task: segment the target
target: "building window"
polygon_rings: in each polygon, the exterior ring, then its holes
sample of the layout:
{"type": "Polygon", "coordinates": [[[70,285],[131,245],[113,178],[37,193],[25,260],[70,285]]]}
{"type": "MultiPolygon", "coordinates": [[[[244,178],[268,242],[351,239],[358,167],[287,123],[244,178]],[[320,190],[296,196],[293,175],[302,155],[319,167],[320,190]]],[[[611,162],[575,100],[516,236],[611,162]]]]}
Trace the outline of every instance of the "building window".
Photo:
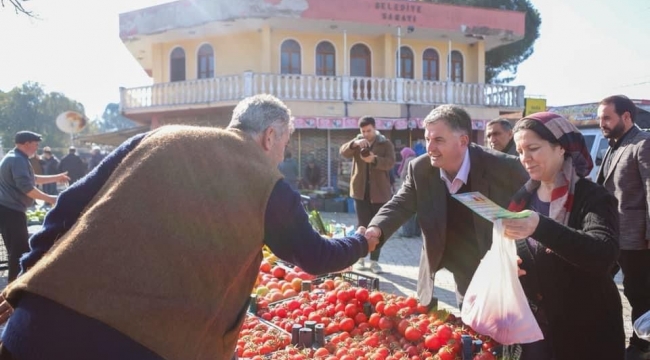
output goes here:
{"type": "Polygon", "coordinates": [[[451,76],[453,82],[464,82],[463,69],[463,59],[462,54],[458,51],[453,50],[451,54],[451,64],[452,78],[451,76]]]}
{"type": "Polygon", "coordinates": [[[336,74],[335,63],[335,48],[330,42],[324,41],[317,45],[316,50],[316,75],[323,76],[333,76],[336,74]]]}
{"type": "Polygon", "coordinates": [[[281,48],[281,74],[301,74],[301,49],[299,44],[294,40],[287,40],[282,43],[281,48]]]}
{"type": "Polygon", "coordinates": [[[412,51],[409,47],[402,46],[399,52],[400,62],[400,66],[401,70],[398,74],[398,77],[410,79],[414,79],[414,55],[412,51]]]}
{"type": "Polygon", "coordinates": [[[214,52],[212,46],[208,44],[203,44],[199,49],[197,59],[197,72],[198,70],[197,78],[201,79],[214,77],[214,52]]]}
{"type": "Polygon", "coordinates": [[[433,49],[427,49],[423,54],[423,80],[434,81],[439,81],[439,56],[437,51],[433,49]]]}
{"type": "Polygon", "coordinates": [[[350,53],[350,75],[353,76],[367,77],[371,77],[371,54],[369,49],[366,45],[360,44],[356,44],[351,48],[350,53]]]}
{"type": "Polygon", "coordinates": [[[170,65],[170,82],[181,81],[186,81],[185,68],[185,52],[182,47],[178,47],[173,50],[171,54],[170,65]]]}

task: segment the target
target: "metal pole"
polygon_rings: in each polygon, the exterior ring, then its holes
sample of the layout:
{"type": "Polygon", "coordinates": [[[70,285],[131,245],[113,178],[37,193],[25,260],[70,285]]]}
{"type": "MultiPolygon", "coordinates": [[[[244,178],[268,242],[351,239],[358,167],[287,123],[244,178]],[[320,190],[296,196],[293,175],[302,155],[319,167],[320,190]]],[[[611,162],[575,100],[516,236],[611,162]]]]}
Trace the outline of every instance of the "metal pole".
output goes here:
{"type": "Polygon", "coordinates": [[[397,78],[400,78],[402,74],[401,73],[401,26],[398,26],[398,43],[397,62],[397,78]]]}
{"type": "Polygon", "coordinates": [[[447,59],[448,64],[447,65],[448,81],[452,81],[452,66],[451,62],[452,56],[452,43],[450,39],[448,42],[448,55],[447,59]]]}
{"type": "Polygon", "coordinates": [[[301,178],[302,165],[301,160],[301,133],[300,129],[297,130],[298,134],[298,173],[298,177],[301,178]]]}
{"type": "Polygon", "coordinates": [[[327,165],[328,173],[328,189],[331,189],[331,160],[330,141],[330,129],[327,129],[327,159],[328,167],[327,165]]]}

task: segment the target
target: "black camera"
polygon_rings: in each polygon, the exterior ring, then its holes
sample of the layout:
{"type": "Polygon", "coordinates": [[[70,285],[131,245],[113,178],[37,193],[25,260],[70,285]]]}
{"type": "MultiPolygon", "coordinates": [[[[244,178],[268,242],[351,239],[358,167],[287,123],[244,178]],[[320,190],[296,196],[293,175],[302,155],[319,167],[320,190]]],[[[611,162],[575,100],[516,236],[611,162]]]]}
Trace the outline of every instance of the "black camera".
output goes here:
{"type": "Polygon", "coordinates": [[[371,152],[369,147],[363,147],[365,148],[361,148],[360,153],[361,156],[364,157],[368,157],[370,155],[370,151],[371,152]]]}

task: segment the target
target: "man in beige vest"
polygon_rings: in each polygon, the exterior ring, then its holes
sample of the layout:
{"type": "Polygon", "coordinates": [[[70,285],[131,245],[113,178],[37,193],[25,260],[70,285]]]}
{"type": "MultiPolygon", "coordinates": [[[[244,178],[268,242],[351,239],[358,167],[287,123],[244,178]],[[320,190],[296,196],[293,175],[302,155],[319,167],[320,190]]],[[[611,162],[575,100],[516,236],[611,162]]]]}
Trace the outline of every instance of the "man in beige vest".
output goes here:
{"type": "Polygon", "coordinates": [[[316,274],[340,270],[349,266],[375,248],[377,241],[369,242],[359,233],[349,237],[329,240],[320,237],[310,226],[299,195],[285,182],[277,169],[292,131],[290,112],[282,102],[269,95],[260,95],[242,100],[236,107],[227,129],[180,126],[166,126],[130,139],[108,156],[93,172],[62,193],[56,206],[48,216],[43,231],[30,238],[30,252],[21,261],[23,274],[1,293],[7,299],[0,309],[14,308],[3,334],[0,359],[34,360],[39,359],[148,360],[231,359],[262,258],[261,248],[265,243],[279,257],[316,274]]]}

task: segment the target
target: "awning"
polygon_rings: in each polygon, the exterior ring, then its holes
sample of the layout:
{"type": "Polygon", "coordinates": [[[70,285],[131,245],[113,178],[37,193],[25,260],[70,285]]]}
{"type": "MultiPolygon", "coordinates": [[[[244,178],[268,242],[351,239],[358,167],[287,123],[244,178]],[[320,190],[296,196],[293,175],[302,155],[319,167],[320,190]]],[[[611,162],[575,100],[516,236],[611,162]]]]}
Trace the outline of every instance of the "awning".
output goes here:
{"type": "Polygon", "coordinates": [[[114,146],[118,146],[128,139],[138,134],[146,132],[150,130],[150,126],[147,125],[111,132],[89,135],[78,136],[75,140],[80,142],[89,144],[92,143],[97,144],[114,146]]]}
{"type": "MultiPolygon", "coordinates": [[[[294,118],[294,129],[318,129],[331,130],[354,129],[358,129],[358,117],[298,117],[294,118]]],[[[393,130],[422,129],[422,118],[381,118],[375,117],[377,130],[393,130]]],[[[477,119],[471,121],[473,130],[484,130],[487,120],[477,119]]]]}

